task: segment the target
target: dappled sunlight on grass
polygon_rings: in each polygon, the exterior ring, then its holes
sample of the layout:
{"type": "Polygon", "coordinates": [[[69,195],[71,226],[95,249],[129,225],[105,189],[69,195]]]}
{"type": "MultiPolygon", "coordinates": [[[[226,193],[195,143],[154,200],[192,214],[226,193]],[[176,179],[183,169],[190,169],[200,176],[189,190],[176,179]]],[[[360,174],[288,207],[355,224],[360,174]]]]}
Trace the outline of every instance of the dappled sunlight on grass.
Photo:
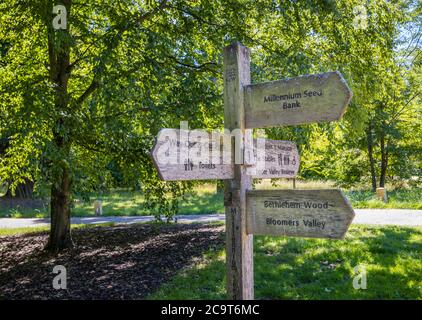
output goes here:
{"type": "MultiPolygon", "coordinates": [[[[45,231],[49,231],[51,226],[47,225],[45,226],[26,227],[18,228],[6,228],[0,229],[0,236],[5,236],[21,234],[40,232],[45,231]]],[[[113,226],[116,224],[112,222],[106,222],[108,223],[94,224],[71,224],[71,229],[92,228],[92,227],[103,226],[103,227],[108,226],[113,226]]]]}
{"type": "Polygon", "coordinates": [[[199,224],[167,224],[144,223],[131,225],[121,225],[110,227],[80,227],[72,233],[75,246],[72,250],[66,250],[56,255],[50,255],[42,250],[48,238],[48,232],[39,232],[35,234],[23,234],[15,236],[1,237],[0,246],[0,258],[3,280],[0,284],[1,296],[7,299],[63,299],[67,300],[118,299],[142,299],[177,272],[191,266],[210,250],[216,251],[223,247],[223,225],[199,224]],[[52,265],[63,264],[71,273],[71,287],[67,290],[55,290],[44,280],[50,278],[52,265]]]}
{"type": "Polygon", "coordinates": [[[163,286],[153,295],[147,299],[187,299],[191,300],[198,299],[224,299],[226,290],[225,279],[225,257],[221,252],[214,252],[202,261],[199,267],[195,265],[192,269],[185,270],[178,274],[176,278],[163,286]]]}
{"type": "MultiPolygon", "coordinates": [[[[345,240],[330,240],[256,236],[254,242],[255,295],[257,299],[422,299],[422,228],[374,227],[352,226],[345,240]],[[367,274],[367,290],[357,290],[353,288],[354,268],[359,265],[365,266],[367,274]]],[[[195,266],[188,270],[183,271],[183,278],[179,274],[170,282],[161,287],[151,298],[158,299],[225,299],[225,291],[220,289],[224,286],[225,265],[224,260],[224,249],[209,254],[199,268],[195,266]]]]}

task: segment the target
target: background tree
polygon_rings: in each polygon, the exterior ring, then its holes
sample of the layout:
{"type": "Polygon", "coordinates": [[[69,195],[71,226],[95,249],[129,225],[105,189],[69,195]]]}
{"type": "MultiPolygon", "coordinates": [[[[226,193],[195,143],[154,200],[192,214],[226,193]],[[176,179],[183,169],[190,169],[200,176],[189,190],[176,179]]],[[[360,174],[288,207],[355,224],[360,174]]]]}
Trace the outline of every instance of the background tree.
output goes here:
{"type": "MultiPolygon", "coordinates": [[[[256,82],[309,73],[339,70],[345,75],[355,95],[344,121],[337,124],[326,124],[266,130],[271,137],[297,140],[304,156],[302,176],[357,180],[362,173],[360,167],[366,139],[365,131],[373,138],[373,154],[377,153],[380,129],[367,129],[368,120],[406,104],[395,104],[398,94],[410,86],[410,79],[391,83],[384,75],[401,71],[395,67],[393,49],[398,25],[408,19],[408,8],[416,7],[407,1],[365,1],[345,0],[321,2],[305,1],[200,0],[196,1],[168,0],[155,1],[123,0],[61,1],[67,12],[67,28],[53,29],[53,6],[59,4],[50,0],[4,0],[0,6],[0,138],[9,135],[9,146],[0,159],[0,180],[12,182],[12,187],[29,178],[50,188],[52,222],[48,248],[54,251],[73,246],[70,230],[70,213],[73,194],[92,190],[111,183],[119,171],[121,181],[140,184],[149,208],[170,218],[177,210],[179,198],[193,183],[165,183],[159,180],[148,156],[156,134],[161,127],[178,127],[181,120],[188,121],[191,128],[222,128],[223,120],[221,49],[233,41],[240,41],[253,50],[252,79],[256,82]],[[370,20],[366,29],[356,27],[357,9],[363,6],[369,13],[370,20]],[[343,170],[338,155],[341,150],[346,151],[354,170],[343,170]],[[390,87],[398,93],[392,96],[390,87]]],[[[384,147],[391,159],[393,130],[384,137],[384,147]]],[[[405,123],[385,118],[385,125],[400,129],[405,123]]],[[[409,161],[414,161],[413,156],[409,150],[409,161]]]]}
{"type": "Polygon", "coordinates": [[[141,180],[147,201],[153,207],[158,207],[159,213],[170,215],[177,207],[177,199],[188,183],[164,183],[158,180],[150,161],[148,153],[152,145],[154,136],[161,127],[177,127],[179,120],[189,120],[192,126],[221,126],[221,80],[215,80],[220,73],[219,63],[221,47],[234,39],[241,39],[237,31],[248,32],[244,27],[250,2],[236,1],[225,4],[212,1],[86,1],[74,2],[70,0],[61,1],[67,12],[67,28],[55,30],[52,26],[54,1],[40,0],[36,1],[4,1],[0,6],[1,41],[11,45],[1,55],[1,130],[16,129],[6,153],[1,159],[0,173],[3,180],[17,181],[28,175],[24,169],[31,163],[36,170],[36,177],[51,187],[51,232],[47,248],[56,251],[73,245],[70,232],[70,212],[72,192],[77,188],[88,188],[100,180],[106,165],[112,161],[122,167],[127,177],[136,176],[141,180]],[[221,28],[228,21],[237,27],[221,28]]]}

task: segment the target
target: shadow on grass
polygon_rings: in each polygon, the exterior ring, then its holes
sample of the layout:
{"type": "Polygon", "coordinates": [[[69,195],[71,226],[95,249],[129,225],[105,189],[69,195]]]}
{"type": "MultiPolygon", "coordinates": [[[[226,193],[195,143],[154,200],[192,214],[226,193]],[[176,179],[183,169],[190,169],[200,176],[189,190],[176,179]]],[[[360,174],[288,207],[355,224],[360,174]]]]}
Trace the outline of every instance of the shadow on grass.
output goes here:
{"type": "MultiPolygon", "coordinates": [[[[255,298],[260,299],[422,299],[422,229],[388,227],[384,228],[353,226],[344,240],[327,240],[257,236],[255,240],[254,263],[255,275],[255,298]],[[357,264],[366,267],[367,288],[358,290],[353,288],[354,268],[357,264]]],[[[149,298],[153,299],[225,299],[225,265],[223,253],[211,253],[201,265],[179,275],[169,283],[166,284],[149,298]]]]}
{"type": "Polygon", "coordinates": [[[53,257],[42,250],[47,238],[47,232],[16,236],[3,237],[0,249],[0,291],[4,299],[131,299],[142,298],[149,294],[162,283],[169,280],[176,272],[191,265],[205,252],[214,247],[223,245],[222,226],[198,224],[181,225],[144,224],[128,226],[79,228],[73,232],[76,248],[53,257]],[[64,265],[67,270],[67,290],[54,290],[51,284],[55,276],[52,272],[54,265],[64,265]]]}

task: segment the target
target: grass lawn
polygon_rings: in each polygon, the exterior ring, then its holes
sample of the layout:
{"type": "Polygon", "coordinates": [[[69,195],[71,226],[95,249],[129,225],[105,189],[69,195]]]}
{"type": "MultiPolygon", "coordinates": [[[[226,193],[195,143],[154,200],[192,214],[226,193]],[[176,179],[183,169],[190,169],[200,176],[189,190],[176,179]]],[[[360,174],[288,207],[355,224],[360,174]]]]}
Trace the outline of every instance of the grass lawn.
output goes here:
{"type": "Polygon", "coordinates": [[[387,192],[389,200],[388,203],[384,203],[384,202],[375,198],[371,191],[365,190],[345,191],[346,196],[348,197],[352,204],[354,208],[358,209],[363,208],[381,208],[414,209],[422,210],[422,188],[415,188],[413,189],[398,189],[387,192]]]}
{"type": "MultiPolygon", "coordinates": [[[[38,226],[34,227],[30,227],[12,228],[6,228],[0,229],[0,236],[7,236],[20,234],[29,233],[34,233],[44,231],[48,231],[50,230],[50,226],[38,226]]],[[[114,226],[115,224],[116,223],[108,222],[110,223],[92,224],[88,225],[82,224],[73,224],[71,225],[71,229],[84,228],[89,228],[101,226],[103,227],[108,226],[114,226]]]]}
{"type": "MultiPolygon", "coordinates": [[[[103,205],[103,215],[108,216],[137,215],[150,215],[151,211],[145,208],[143,195],[139,192],[135,192],[123,190],[118,190],[103,194],[92,194],[89,203],[76,198],[72,212],[72,216],[94,216],[93,201],[96,199],[102,199],[103,205]]],[[[422,188],[416,188],[412,189],[401,189],[393,190],[388,192],[389,202],[385,203],[376,199],[372,192],[367,190],[346,190],[344,191],[354,208],[392,208],[415,209],[422,209],[422,188]]],[[[180,201],[179,208],[179,214],[199,214],[224,213],[223,194],[216,192],[216,186],[211,184],[206,184],[196,188],[192,193],[187,195],[185,199],[180,201]]],[[[35,209],[23,208],[5,209],[0,206],[0,217],[16,217],[14,218],[31,217],[40,218],[49,216],[49,207],[35,209]]],[[[330,188],[334,188],[333,184],[328,182],[299,182],[296,187],[307,189],[330,188]]],[[[291,188],[291,182],[282,181],[276,187],[267,181],[256,186],[256,189],[291,188]]]]}
{"type": "MultiPolygon", "coordinates": [[[[422,228],[351,226],[345,240],[330,240],[257,236],[254,240],[255,298],[260,299],[422,299],[422,228]],[[353,288],[354,267],[358,265],[365,266],[367,274],[367,289],[357,290],[353,288]]],[[[148,298],[150,299],[225,299],[225,257],[224,250],[216,250],[206,253],[201,262],[189,269],[182,271],[148,298]]]]}
{"type": "MultiPolygon", "coordinates": [[[[347,234],[345,240],[330,240],[261,236],[256,236],[254,240],[254,261],[255,295],[257,299],[422,299],[422,228],[382,227],[352,225],[347,234]],[[367,289],[353,289],[354,268],[359,265],[366,267],[367,289]]],[[[173,278],[148,297],[148,299],[225,299],[225,255],[223,247],[216,247],[207,252],[190,267],[175,274],[173,278]]],[[[48,230],[48,226],[35,228],[0,229],[0,236],[48,230]]],[[[90,228],[96,225],[72,225],[72,228],[90,228]]]]}

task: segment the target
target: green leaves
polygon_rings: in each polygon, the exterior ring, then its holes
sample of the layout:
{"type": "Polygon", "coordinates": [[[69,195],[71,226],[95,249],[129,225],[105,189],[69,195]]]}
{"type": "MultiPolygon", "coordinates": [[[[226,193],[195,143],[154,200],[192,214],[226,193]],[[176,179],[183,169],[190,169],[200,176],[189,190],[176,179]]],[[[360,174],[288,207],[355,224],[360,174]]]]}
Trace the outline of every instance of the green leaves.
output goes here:
{"type": "Polygon", "coordinates": [[[365,5],[368,16],[367,29],[355,28],[356,8],[362,2],[347,0],[317,2],[311,1],[262,1],[242,0],[220,1],[203,0],[199,1],[165,0],[156,2],[97,0],[72,2],[68,12],[68,30],[54,30],[51,26],[53,1],[21,1],[17,6],[12,0],[5,0],[0,5],[0,137],[18,137],[5,155],[0,155],[0,180],[28,177],[51,185],[64,163],[72,171],[74,192],[86,191],[98,186],[141,185],[152,208],[170,215],[176,211],[175,199],[191,185],[184,183],[165,183],[158,180],[148,154],[157,131],[163,127],[179,127],[180,121],[188,121],[191,128],[221,128],[223,124],[221,49],[232,41],[240,41],[253,50],[252,80],[258,82],[309,73],[339,70],[344,74],[354,93],[353,102],[340,125],[320,125],[268,129],[269,137],[295,140],[308,159],[303,162],[302,173],[306,176],[334,177],[343,180],[361,170],[365,153],[364,134],[368,119],[374,120],[387,133],[393,165],[402,156],[413,162],[420,138],[420,116],[415,119],[414,114],[420,115],[420,97],[406,105],[420,83],[420,66],[409,71],[409,66],[420,62],[414,50],[412,57],[414,62],[398,66],[397,53],[394,49],[400,24],[415,19],[414,9],[405,2],[371,1],[365,5]],[[336,150],[355,149],[362,151],[358,158],[348,155],[352,174],[343,171],[340,165],[343,161],[336,150]],[[59,150],[57,140],[66,142],[68,149],[59,150]],[[388,106],[381,112],[377,106],[378,101],[388,106]]]}

